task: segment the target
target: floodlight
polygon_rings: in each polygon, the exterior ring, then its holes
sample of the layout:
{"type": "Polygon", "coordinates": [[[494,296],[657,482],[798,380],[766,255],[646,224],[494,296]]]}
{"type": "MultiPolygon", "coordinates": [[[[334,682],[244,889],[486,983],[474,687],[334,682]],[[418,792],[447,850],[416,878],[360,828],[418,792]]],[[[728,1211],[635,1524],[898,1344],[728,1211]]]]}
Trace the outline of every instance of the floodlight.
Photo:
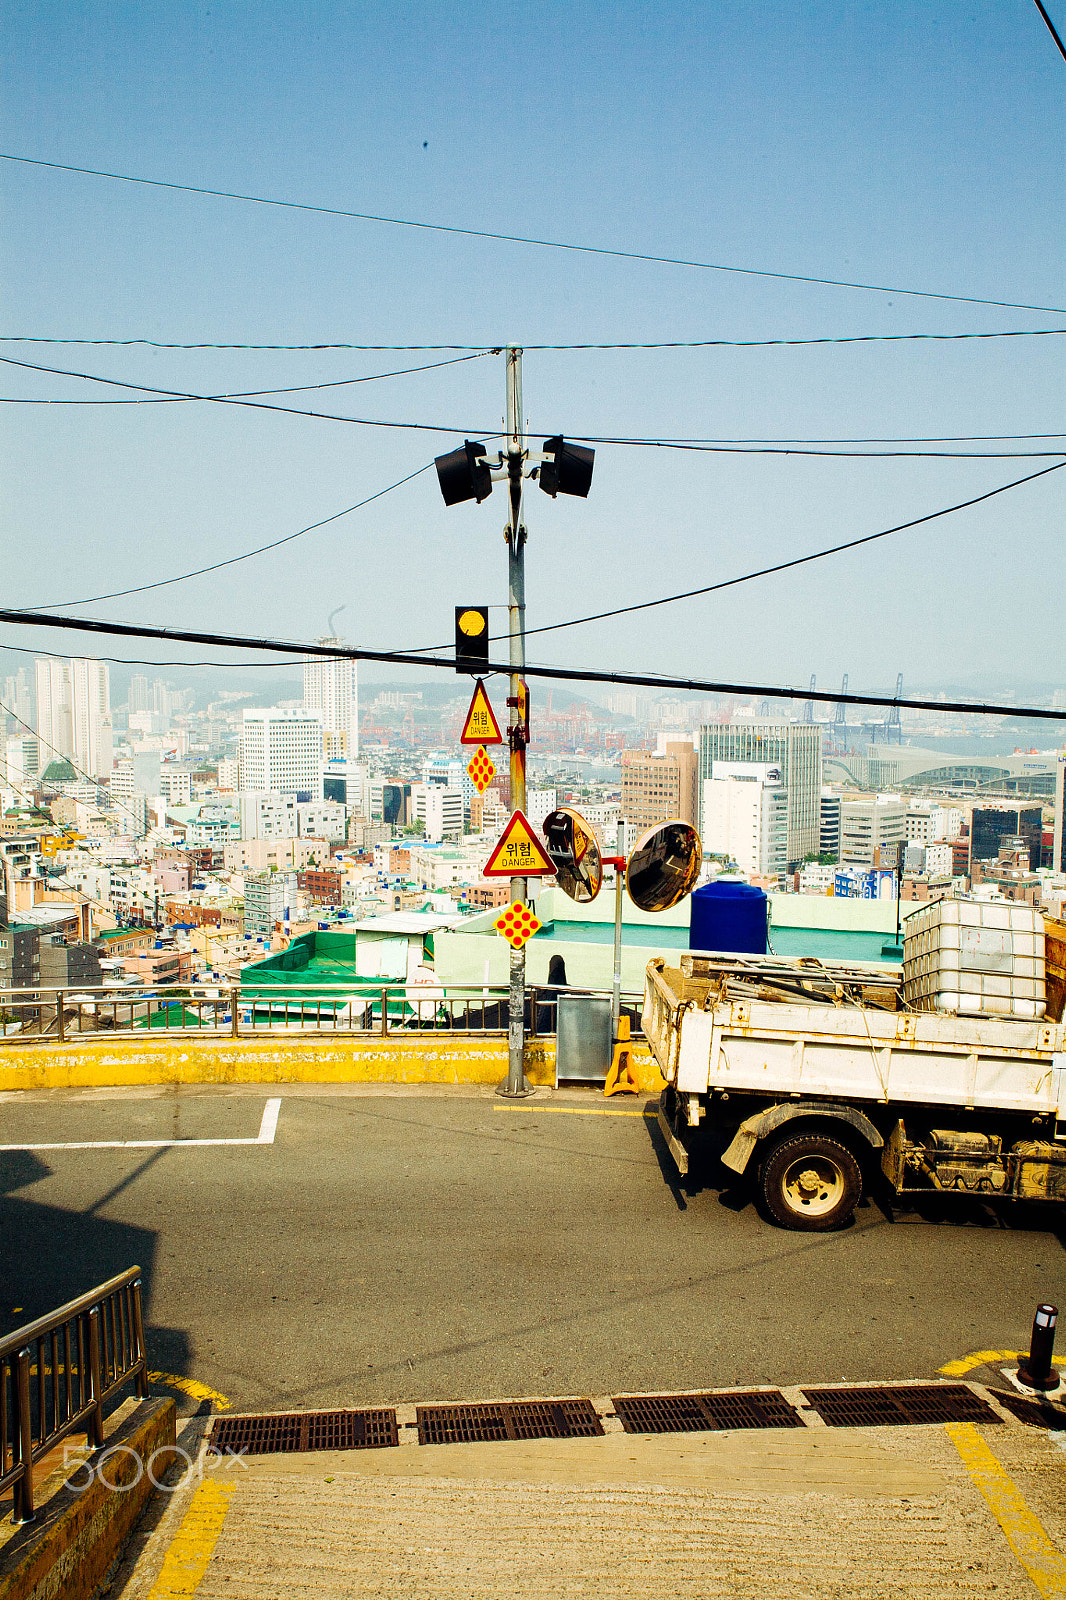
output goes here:
{"type": "Polygon", "coordinates": [[[544,441],[543,449],[547,458],[539,469],[539,486],[554,499],[558,493],[587,498],[591,486],[595,451],[589,447],[568,443],[559,435],[544,441]]]}
{"type": "Polygon", "coordinates": [[[435,463],[442,495],[447,507],[473,498],[479,503],[488,497],[492,488],[490,469],[485,456],[485,444],[467,440],[462,448],[436,458],[435,463]]]}

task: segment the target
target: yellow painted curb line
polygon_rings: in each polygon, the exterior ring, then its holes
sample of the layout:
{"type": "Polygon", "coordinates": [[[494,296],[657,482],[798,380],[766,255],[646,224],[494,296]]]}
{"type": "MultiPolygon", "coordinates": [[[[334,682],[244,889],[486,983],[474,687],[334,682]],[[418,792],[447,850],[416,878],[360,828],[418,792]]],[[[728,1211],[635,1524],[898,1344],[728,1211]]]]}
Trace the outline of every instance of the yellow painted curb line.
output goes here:
{"type": "Polygon", "coordinates": [[[1063,1600],[1066,1595],[1066,1558],[1051,1541],[1039,1520],[1030,1509],[1014,1483],[974,1425],[969,1423],[947,1423],[945,1428],[974,1482],[1001,1527],[1014,1554],[1044,1600],[1063,1600]]]}
{"type": "Polygon", "coordinates": [[[1023,1352],[1008,1350],[993,1351],[984,1350],[970,1353],[963,1357],[949,1362],[937,1370],[939,1375],[950,1376],[961,1376],[970,1371],[983,1365],[1019,1359],[1023,1352]]]}
{"type": "Polygon", "coordinates": [[[168,1600],[170,1596],[193,1596],[206,1571],[222,1530],[230,1499],[237,1485],[221,1485],[206,1479],[197,1489],[174,1540],[166,1554],[157,1579],[148,1596],[148,1600],[168,1600]]]}
{"type": "Polygon", "coordinates": [[[213,1402],[219,1411],[231,1409],[232,1403],[229,1398],[194,1379],[157,1371],[148,1371],[146,1375],[149,1381],[178,1389],[199,1402],[206,1400],[213,1402]]]}
{"type": "Polygon", "coordinates": [[[494,1111],[520,1111],[525,1112],[618,1117],[654,1117],[656,1112],[605,1108],[587,1108],[540,1105],[524,1105],[494,1104],[494,1111]]]}

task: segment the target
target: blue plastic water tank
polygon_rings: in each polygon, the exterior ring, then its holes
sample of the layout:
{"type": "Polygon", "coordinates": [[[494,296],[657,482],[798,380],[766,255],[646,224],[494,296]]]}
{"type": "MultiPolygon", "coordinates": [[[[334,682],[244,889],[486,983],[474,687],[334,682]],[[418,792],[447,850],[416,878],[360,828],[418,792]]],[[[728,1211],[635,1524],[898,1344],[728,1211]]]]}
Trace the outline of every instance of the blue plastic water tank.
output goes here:
{"type": "Polygon", "coordinates": [[[711,881],[691,894],[689,949],[697,950],[750,953],[764,955],[767,950],[767,897],[763,890],[741,881],[711,881]]]}

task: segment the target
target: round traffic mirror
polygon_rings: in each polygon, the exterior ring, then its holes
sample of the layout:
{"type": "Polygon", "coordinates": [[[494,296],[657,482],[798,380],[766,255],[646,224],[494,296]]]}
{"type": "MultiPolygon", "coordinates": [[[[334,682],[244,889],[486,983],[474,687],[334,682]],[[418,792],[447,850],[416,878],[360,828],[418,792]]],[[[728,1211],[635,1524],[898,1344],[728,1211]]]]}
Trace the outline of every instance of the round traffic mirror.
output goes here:
{"type": "Polygon", "coordinates": [[[571,899],[585,904],[595,899],[601,888],[603,874],[601,853],[592,828],[578,812],[564,807],[551,812],[544,821],[543,828],[547,854],[556,870],[556,882],[571,899]]]}
{"type": "Polygon", "coordinates": [[[673,906],[690,893],[697,883],[702,861],[702,846],[695,828],[679,819],[658,824],[643,835],[630,855],[627,863],[626,884],[630,898],[637,907],[648,912],[661,912],[673,906]]]}

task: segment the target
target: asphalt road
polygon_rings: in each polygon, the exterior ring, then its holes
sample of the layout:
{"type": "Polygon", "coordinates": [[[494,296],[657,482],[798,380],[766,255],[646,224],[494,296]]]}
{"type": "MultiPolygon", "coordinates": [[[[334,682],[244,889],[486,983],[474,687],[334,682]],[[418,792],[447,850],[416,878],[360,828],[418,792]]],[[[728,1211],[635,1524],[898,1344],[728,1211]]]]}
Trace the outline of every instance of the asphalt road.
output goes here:
{"type": "Polygon", "coordinates": [[[890,1212],[865,1201],[852,1226],[834,1234],[805,1236],[772,1229],[717,1162],[680,1184],[643,1101],[610,1102],[573,1090],[521,1110],[476,1091],[256,1088],[77,1092],[0,1097],[0,1144],[135,1139],[256,1138],[268,1096],[282,1097],[274,1143],[129,1149],[59,1149],[0,1151],[0,1333],[46,1311],[137,1261],[144,1268],[150,1366],[197,1379],[244,1409],[659,1388],[922,1377],[969,1350],[1023,1348],[1038,1301],[1066,1302],[1066,1225],[1060,1211],[967,1204],[890,1212]]]}

